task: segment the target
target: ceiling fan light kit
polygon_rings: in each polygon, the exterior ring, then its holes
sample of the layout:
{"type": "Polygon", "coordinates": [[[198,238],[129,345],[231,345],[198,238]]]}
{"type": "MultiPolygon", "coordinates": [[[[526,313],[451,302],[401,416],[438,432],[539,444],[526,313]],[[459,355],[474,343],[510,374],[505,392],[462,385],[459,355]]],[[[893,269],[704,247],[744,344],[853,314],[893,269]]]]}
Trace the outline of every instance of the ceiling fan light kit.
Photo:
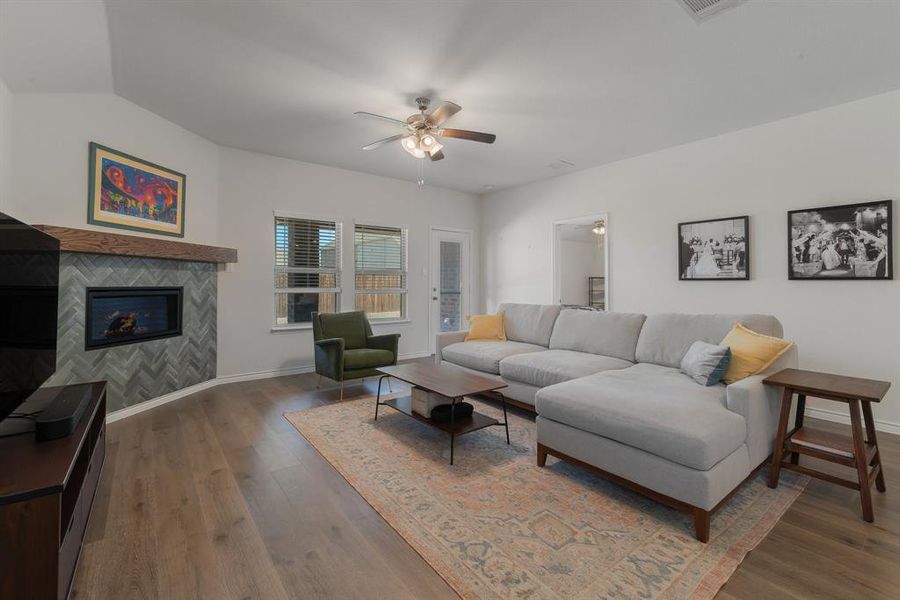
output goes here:
{"type": "Polygon", "coordinates": [[[407,153],[416,158],[421,159],[428,157],[432,161],[444,159],[442,137],[448,137],[491,144],[496,140],[496,135],[473,131],[442,128],[443,123],[452,116],[461,110],[461,106],[445,100],[435,109],[426,113],[431,100],[420,96],[416,101],[419,112],[410,116],[405,122],[394,118],[362,111],[354,113],[356,115],[374,118],[403,127],[407,131],[363,146],[362,150],[372,150],[400,139],[401,146],[407,153]]]}

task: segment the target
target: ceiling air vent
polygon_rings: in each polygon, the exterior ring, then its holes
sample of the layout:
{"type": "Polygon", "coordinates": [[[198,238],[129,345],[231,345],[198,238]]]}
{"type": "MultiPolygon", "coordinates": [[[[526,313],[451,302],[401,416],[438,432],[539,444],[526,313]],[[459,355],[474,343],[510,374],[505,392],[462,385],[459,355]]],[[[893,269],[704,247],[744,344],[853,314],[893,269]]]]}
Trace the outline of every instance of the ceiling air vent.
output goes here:
{"type": "Polygon", "coordinates": [[[723,11],[734,7],[746,0],[676,0],[696,21],[701,22],[723,11]]]}

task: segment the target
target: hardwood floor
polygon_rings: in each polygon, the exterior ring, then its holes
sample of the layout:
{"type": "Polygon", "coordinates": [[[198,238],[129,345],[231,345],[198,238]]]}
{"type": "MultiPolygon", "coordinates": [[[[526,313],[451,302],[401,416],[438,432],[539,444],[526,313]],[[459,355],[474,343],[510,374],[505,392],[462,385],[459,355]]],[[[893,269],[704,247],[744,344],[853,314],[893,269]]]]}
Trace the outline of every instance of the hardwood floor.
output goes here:
{"type": "MultiPolygon", "coordinates": [[[[316,391],[316,376],[310,374],[218,386],[109,425],[107,460],[72,592],[76,598],[126,599],[361,598],[457,598],[454,592],[282,417],[282,413],[322,405],[339,399],[336,385],[316,391]]],[[[889,492],[875,495],[875,524],[862,522],[857,493],[814,480],[771,533],[745,560],[718,596],[722,598],[897,598],[900,590],[900,437],[879,433],[889,492]]],[[[373,393],[375,378],[362,385],[346,385],[345,400],[373,393]]],[[[842,429],[836,425],[816,423],[827,428],[842,429]]]]}

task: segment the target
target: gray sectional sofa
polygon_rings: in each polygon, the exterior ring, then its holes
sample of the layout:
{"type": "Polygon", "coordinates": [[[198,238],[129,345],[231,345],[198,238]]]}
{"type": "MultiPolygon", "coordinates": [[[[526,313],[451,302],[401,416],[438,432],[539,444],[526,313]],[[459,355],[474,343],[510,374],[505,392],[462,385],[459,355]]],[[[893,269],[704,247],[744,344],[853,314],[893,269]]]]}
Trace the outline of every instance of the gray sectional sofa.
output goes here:
{"type": "Polygon", "coordinates": [[[760,383],[766,375],[797,364],[797,349],[793,347],[765,372],[729,385],[702,386],[679,370],[681,360],[692,343],[699,340],[719,344],[736,321],[759,333],[781,337],[783,328],[775,317],[755,314],[715,315],[662,314],[650,315],[562,309],[554,305],[503,304],[504,320],[508,341],[464,341],[465,331],[438,335],[435,360],[499,379],[508,385],[502,392],[517,404],[536,411],[538,466],[543,466],[548,454],[584,467],[693,516],[696,537],[705,542],[709,538],[710,514],[771,454],[778,418],[779,392],[760,383]]]}

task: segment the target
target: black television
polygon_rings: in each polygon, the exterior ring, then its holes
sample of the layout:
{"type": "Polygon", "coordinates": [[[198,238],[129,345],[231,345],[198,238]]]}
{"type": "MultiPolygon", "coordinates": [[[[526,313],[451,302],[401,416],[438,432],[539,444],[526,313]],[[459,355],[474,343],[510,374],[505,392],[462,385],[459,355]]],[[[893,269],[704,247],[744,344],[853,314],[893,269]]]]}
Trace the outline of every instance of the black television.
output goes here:
{"type": "Polygon", "coordinates": [[[0,211],[0,423],[12,416],[16,418],[14,411],[26,400],[54,373],[56,366],[60,246],[57,239],[0,211]]]}

